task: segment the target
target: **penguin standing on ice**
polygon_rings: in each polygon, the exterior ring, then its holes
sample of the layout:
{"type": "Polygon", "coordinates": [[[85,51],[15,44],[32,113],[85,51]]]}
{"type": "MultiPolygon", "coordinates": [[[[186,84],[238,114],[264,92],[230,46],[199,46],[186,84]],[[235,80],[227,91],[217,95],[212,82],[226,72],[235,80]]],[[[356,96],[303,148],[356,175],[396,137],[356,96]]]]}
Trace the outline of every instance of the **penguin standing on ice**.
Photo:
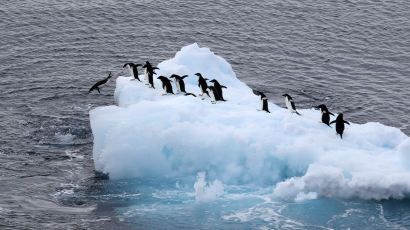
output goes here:
{"type": "Polygon", "coordinates": [[[285,97],[285,102],[287,107],[292,113],[296,113],[296,114],[301,116],[301,114],[296,111],[295,103],[294,102],[291,96],[287,94],[285,94],[281,95],[285,97]]]}
{"type": "Polygon", "coordinates": [[[207,78],[203,78],[201,74],[199,73],[194,74],[199,77],[198,80],[198,86],[201,90],[202,94],[199,95],[202,96],[204,94],[208,94],[209,97],[209,95],[208,90],[207,92],[208,86],[206,80],[208,80],[207,78]]]}
{"type": "Polygon", "coordinates": [[[223,101],[227,101],[223,98],[223,96],[222,88],[227,88],[226,86],[220,85],[218,81],[215,79],[214,79],[209,82],[213,82],[214,83],[214,87],[217,91],[218,92],[219,100],[223,101]]]}
{"type": "Polygon", "coordinates": [[[211,99],[211,103],[214,104],[219,100],[220,100],[220,98],[218,92],[215,88],[214,86],[209,86],[207,89],[207,94],[211,99]]]}
{"type": "Polygon", "coordinates": [[[259,91],[255,91],[255,90],[253,91],[255,95],[260,96],[261,104],[262,109],[261,110],[265,111],[269,113],[270,113],[269,109],[268,108],[268,99],[265,94],[259,91]]]}
{"type": "Polygon", "coordinates": [[[336,123],[336,130],[337,134],[339,134],[342,140],[343,131],[344,132],[345,127],[344,123],[345,125],[345,123],[349,125],[351,124],[349,122],[344,120],[343,118],[343,114],[341,112],[334,121],[330,122],[330,124],[336,123]]]}
{"type": "Polygon", "coordinates": [[[89,92],[90,94],[93,90],[97,90],[99,94],[100,92],[100,88],[101,88],[110,81],[111,77],[112,77],[112,73],[110,72],[108,76],[104,79],[100,81],[99,81],[90,88],[89,92]]]}
{"type": "Polygon", "coordinates": [[[159,76],[157,79],[161,80],[163,88],[165,92],[163,95],[165,95],[169,93],[174,95],[171,83],[171,80],[163,76],[159,76]]]}
{"type": "Polygon", "coordinates": [[[316,105],[315,109],[320,109],[322,114],[322,122],[330,127],[329,120],[330,122],[330,115],[334,116],[334,114],[328,111],[327,107],[325,106],[327,105],[322,104],[317,106],[316,105]]]}
{"type": "Polygon", "coordinates": [[[127,63],[125,64],[124,64],[123,68],[128,67],[129,70],[132,77],[133,76],[135,78],[131,80],[137,80],[141,82],[141,80],[139,79],[137,67],[142,66],[141,64],[127,63]]]}
{"type": "Polygon", "coordinates": [[[177,91],[177,93],[181,93],[179,92],[185,93],[185,96],[191,95],[195,97],[196,97],[196,95],[192,93],[187,93],[185,89],[185,84],[183,80],[185,78],[189,76],[187,75],[181,76],[174,74],[173,74],[169,77],[175,79],[175,84],[177,91]]]}
{"type": "Polygon", "coordinates": [[[155,69],[159,69],[158,67],[152,66],[147,60],[146,63],[143,67],[145,70],[144,72],[146,84],[150,86],[150,87],[155,89],[154,85],[153,76],[153,75],[157,73],[154,72],[155,69]]]}

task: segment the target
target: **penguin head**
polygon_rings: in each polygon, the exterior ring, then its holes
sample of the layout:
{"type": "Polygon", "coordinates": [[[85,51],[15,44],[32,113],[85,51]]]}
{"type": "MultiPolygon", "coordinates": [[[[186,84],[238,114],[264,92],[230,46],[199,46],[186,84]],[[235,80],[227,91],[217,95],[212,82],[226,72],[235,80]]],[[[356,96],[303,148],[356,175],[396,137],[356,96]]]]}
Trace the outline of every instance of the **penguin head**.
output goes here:
{"type": "Polygon", "coordinates": [[[197,76],[199,77],[203,77],[202,76],[199,72],[197,73],[193,74],[197,76]]]}
{"type": "Polygon", "coordinates": [[[318,110],[320,109],[322,112],[327,111],[329,110],[327,109],[326,105],[322,104],[319,105],[314,108],[318,110]]]}
{"type": "Polygon", "coordinates": [[[157,79],[162,80],[168,79],[163,76],[158,76],[160,77],[157,77],[157,79]]]}
{"type": "Polygon", "coordinates": [[[291,96],[288,94],[284,94],[281,96],[286,97],[291,99],[291,96]]]}
{"type": "Polygon", "coordinates": [[[179,76],[180,75],[173,74],[169,77],[172,78],[178,78],[179,76]]]}
{"type": "Polygon", "coordinates": [[[341,113],[337,116],[336,120],[343,120],[343,113],[341,113]]]}
{"type": "Polygon", "coordinates": [[[219,82],[215,79],[211,79],[213,80],[210,80],[210,82],[217,83],[219,82]]]}
{"type": "Polygon", "coordinates": [[[141,67],[146,68],[147,68],[151,67],[151,63],[150,65],[149,61],[145,61],[147,62],[141,67]]]}

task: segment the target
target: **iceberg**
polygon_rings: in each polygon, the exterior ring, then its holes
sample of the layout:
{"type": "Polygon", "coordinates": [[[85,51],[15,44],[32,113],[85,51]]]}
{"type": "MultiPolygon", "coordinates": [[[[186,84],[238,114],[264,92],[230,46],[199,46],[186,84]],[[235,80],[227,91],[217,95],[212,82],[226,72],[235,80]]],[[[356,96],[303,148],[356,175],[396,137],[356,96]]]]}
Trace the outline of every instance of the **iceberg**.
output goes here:
{"type": "Polygon", "coordinates": [[[259,97],[253,94],[251,89],[237,78],[229,63],[206,48],[201,48],[195,43],[182,48],[173,58],[162,62],[158,65],[157,76],[162,75],[168,77],[172,74],[189,75],[185,80],[187,92],[200,94],[195,73],[199,72],[205,77],[217,80],[228,88],[224,90],[224,96],[227,101],[212,104],[209,98],[186,96],[179,94],[164,96],[160,81],[155,78],[155,90],[126,76],[117,77],[114,96],[116,105],[98,107],[90,111],[90,122],[94,138],[93,157],[96,170],[108,174],[111,179],[155,177],[160,178],[199,178],[195,185],[195,192],[205,198],[207,193],[222,194],[224,185],[251,185],[263,188],[272,187],[273,195],[282,199],[300,200],[324,197],[373,199],[402,199],[410,194],[410,138],[398,129],[374,122],[348,125],[342,140],[336,133],[334,129],[320,123],[321,113],[313,109],[298,110],[304,116],[298,116],[279,106],[269,102],[270,113],[257,111],[260,107],[259,97]],[[206,186],[204,172],[209,180],[215,182],[206,186]]]}

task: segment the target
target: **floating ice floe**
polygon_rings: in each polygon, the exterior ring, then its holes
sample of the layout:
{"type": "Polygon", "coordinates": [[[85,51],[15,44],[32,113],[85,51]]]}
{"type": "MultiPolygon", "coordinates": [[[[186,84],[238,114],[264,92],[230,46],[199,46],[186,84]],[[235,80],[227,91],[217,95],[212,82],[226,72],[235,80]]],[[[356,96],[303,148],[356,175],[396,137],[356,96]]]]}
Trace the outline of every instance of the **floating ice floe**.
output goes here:
{"type": "Polygon", "coordinates": [[[237,79],[229,63],[206,48],[201,48],[195,43],[181,49],[174,57],[159,64],[155,81],[155,90],[137,81],[131,81],[129,77],[118,77],[116,81],[115,99],[116,105],[100,107],[90,110],[90,118],[94,141],[93,155],[96,170],[109,174],[111,179],[139,177],[179,178],[194,177],[200,172],[205,172],[208,179],[215,182],[207,186],[200,177],[195,188],[198,196],[209,194],[205,190],[215,189],[215,195],[224,191],[222,183],[235,185],[248,184],[264,187],[275,186],[274,194],[280,198],[301,200],[319,197],[332,197],[374,199],[402,198],[410,194],[410,138],[398,129],[373,122],[364,124],[353,124],[347,127],[342,141],[334,129],[320,123],[321,113],[312,109],[298,110],[304,116],[298,116],[272,103],[268,103],[271,113],[260,112],[260,100],[247,85],[237,79]],[[206,98],[178,95],[163,95],[162,85],[156,77],[162,75],[168,77],[172,74],[189,75],[185,80],[187,92],[201,94],[197,82],[197,71],[209,79],[216,79],[228,88],[224,90],[224,97],[228,101],[213,104],[206,98]]]}

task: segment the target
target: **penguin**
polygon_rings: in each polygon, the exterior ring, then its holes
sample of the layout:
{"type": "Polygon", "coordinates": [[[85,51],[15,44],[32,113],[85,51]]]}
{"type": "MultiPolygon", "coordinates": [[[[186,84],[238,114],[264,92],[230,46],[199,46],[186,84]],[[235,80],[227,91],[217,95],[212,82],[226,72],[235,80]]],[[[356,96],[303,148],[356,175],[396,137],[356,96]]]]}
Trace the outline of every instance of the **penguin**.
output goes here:
{"type": "Polygon", "coordinates": [[[285,94],[281,95],[285,97],[285,102],[287,107],[292,113],[296,113],[296,114],[301,116],[301,114],[296,111],[295,103],[294,102],[291,96],[287,94],[285,94]]]}
{"type": "Polygon", "coordinates": [[[159,76],[157,79],[161,80],[163,88],[165,92],[166,93],[162,95],[164,95],[169,94],[167,93],[174,94],[173,91],[171,83],[171,82],[172,81],[167,78],[163,76],[159,76]]]}
{"type": "Polygon", "coordinates": [[[177,89],[177,93],[181,92],[186,94],[184,95],[186,96],[190,95],[196,97],[196,95],[192,93],[187,93],[185,89],[185,84],[183,80],[185,78],[189,76],[187,75],[185,75],[181,77],[181,76],[174,74],[173,74],[169,77],[171,78],[175,78],[175,84],[177,89]]]}
{"type": "Polygon", "coordinates": [[[334,114],[328,111],[327,107],[325,106],[327,105],[322,104],[317,106],[316,105],[315,109],[320,109],[322,114],[322,122],[330,127],[329,120],[330,122],[330,115],[334,116],[334,114]]]}
{"type": "Polygon", "coordinates": [[[268,112],[266,113],[270,113],[270,112],[268,108],[268,99],[265,94],[259,91],[255,91],[255,90],[253,91],[255,95],[260,96],[261,104],[262,109],[261,110],[268,112]]]}
{"type": "Polygon", "coordinates": [[[131,80],[137,80],[141,82],[141,80],[139,79],[137,67],[142,66],[141,64],[127,63],[125,64],[124,64],[123,68],[127,67],[128,65],[128,68],[132,77],[133,77],[135,78],[131,80]]]}
{"type": "Polygon", "coordinates": [[[219,96],[217,90],[214,88],[216,87],[210,86],[207,89],[207,94],[211,99],[211,103],[214,104],[219,100],[219,96]]]}
{"type": "Polygon", "coordinates": [[[349,125],[351,124],[349,122],[344,120],[343,118],[343,114],[341,112],[334,121],[330,122],[330,124],[336,123],[336,130],[337,134],[339,134],[342,140],[342,136],[344,131],[345,125],[344,125],[345,123],[349,125]]]}
{"type": "Polygon", "coordinates": [[[202,94],[199,95],[202,96],[204,94],[208,94],[209,97],[209,95],[208,90],[207,92],[208,86],[206,80],[208,80],[207,78],[203,78],[201,74],[199,73],[194,74],[199,77],[198,80],[198,86],[201,90],[202,94]]]}
{"type": "Polygon", "coordinates": [[[145,70],[144,72],[146,84],[150,86],[150,87],[155,89],[154,85],[153,76],[153,75],[157,73],[154,72],[155,69],[159,69],[158,67],[152,66],[147,60],[146,63],[143,67],[145,70]]]}
{"type": "Polygon", "coordinates": [[[112,75],[111,71],[108,76],[109,77],[107,77],[104,79],[100,81],[99,81],[90,88],[89,93],[90,93],[94,90],[96,89],[100,94],[100,87],[102,87],[109,82],[112,76],[112,75]]]}
{"type": "Polygon", "coordinates": [[[223,98],[223,96],[222,88],[227,88],[226,86],[220,85],[218,81],[215,79],[214,79],[209,82],[213,82],[214,83],[214,87],[217,91],[219,96],[219,100],[223,101],[227,101],[223,98]]]}

